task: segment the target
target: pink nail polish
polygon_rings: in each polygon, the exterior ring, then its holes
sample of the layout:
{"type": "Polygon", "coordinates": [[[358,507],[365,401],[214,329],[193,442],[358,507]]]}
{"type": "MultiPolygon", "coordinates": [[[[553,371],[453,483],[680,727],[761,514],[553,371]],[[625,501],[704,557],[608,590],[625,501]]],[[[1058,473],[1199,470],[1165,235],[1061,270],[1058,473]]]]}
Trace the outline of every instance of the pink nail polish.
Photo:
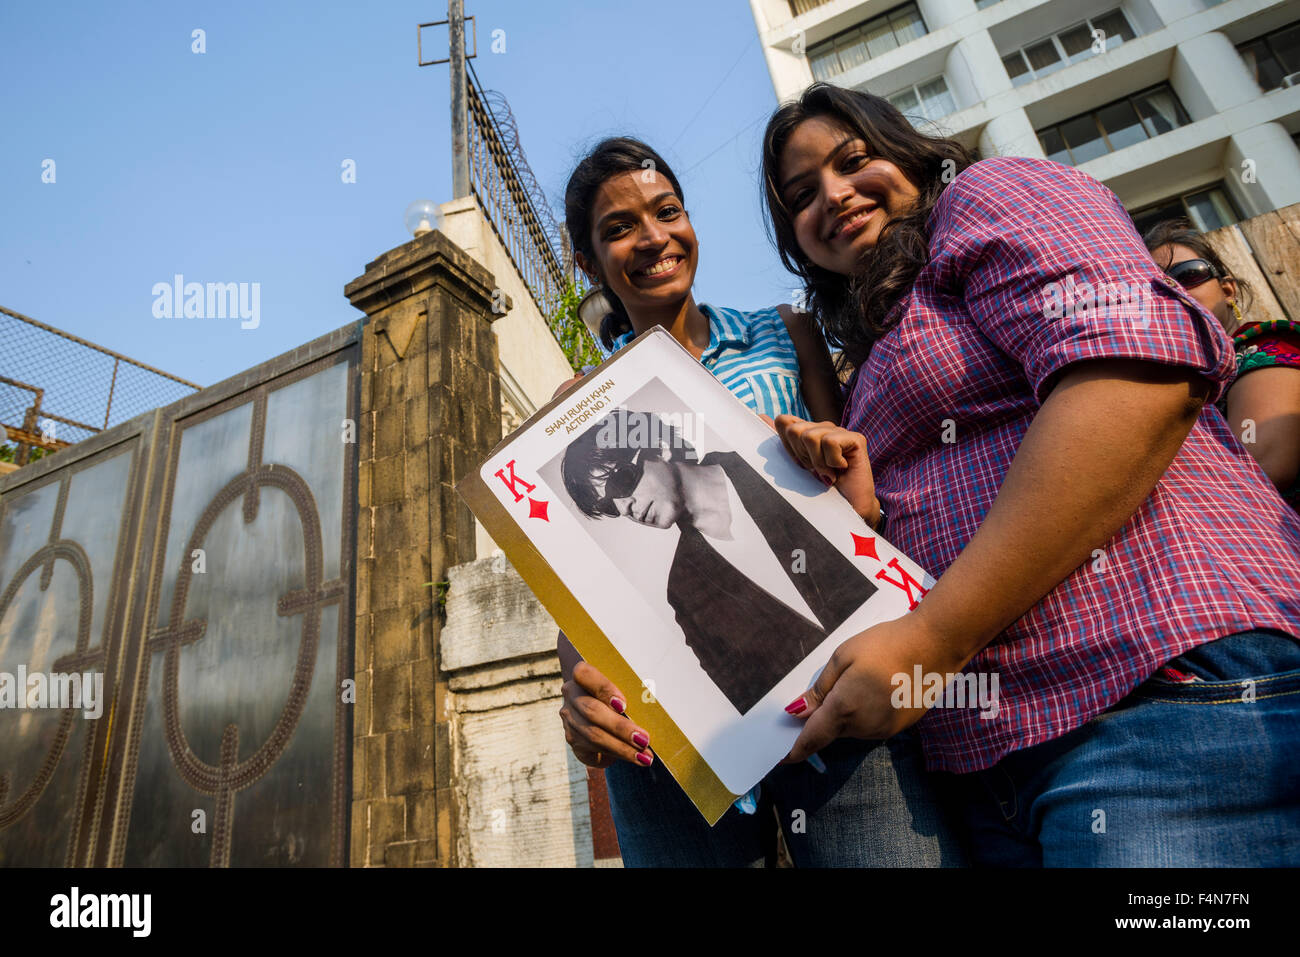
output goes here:
{"type": "Polygon", "coordinates": [[[798,699],[786,707],[785,711],[792,715],[798,715],[808,708],[803,696],[798,699]]]}
{"type": "Polygon", "coordinates": [[[648,735],[643,732],[639,731],[633,734],[632,739],[634,743],[639,749],[643,749],[647,747],[649,742],[648,735]]]}
{"type": "Polygon", "coordinates": [[[650,766],[653,762],[653,757],[648,752],[642,751],[636,754],[636,760],[644,766],[650,766]]]}
{"type": "Polygon", "coordinates": [[[611,707],[617,712],[621,714],[625,711],[625,704],[621,698],[615,696],[611,698],[610,703],[611,707]]]}

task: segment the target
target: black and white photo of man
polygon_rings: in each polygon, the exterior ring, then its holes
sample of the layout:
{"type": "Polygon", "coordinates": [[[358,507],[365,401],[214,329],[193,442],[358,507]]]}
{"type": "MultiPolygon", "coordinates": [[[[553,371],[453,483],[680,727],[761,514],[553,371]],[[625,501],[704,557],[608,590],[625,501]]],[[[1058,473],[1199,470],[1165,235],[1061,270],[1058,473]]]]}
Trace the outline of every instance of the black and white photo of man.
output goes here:
{"type": "Polygon", "coordinates": [[[714,451],[701,456],[663,416],[619,408],[568,446],[561,465],[564,487],[581,513],[593,519],[618,518],[679,534],[667,580],[667,601],[699,665],[740,714],[745,714],[872,595],[877,587],[834,547],[736,451],[714,451]]]}

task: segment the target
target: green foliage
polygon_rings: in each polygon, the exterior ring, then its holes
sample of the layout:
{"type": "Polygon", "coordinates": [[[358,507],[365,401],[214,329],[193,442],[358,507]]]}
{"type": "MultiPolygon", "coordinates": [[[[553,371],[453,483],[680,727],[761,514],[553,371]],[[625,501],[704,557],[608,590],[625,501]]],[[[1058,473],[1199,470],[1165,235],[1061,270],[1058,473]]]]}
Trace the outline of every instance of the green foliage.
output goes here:
{"type": "Polygon", "coordinates": [[[441,618],[445,618],[445,608],[447,595],[450,585],[450,581],[425,582],[425,587],[436,587],[436,597],[435,602],[441,618]]]}
{"type": "Polygon", "coordinates": [[[549,319],[549,325],[556,340],[576,374],[580,372],[585,365],[598,365],[605,357],[579,317],[578,306],[588,290],[569,279],[560,297],[559,304],[549,319]]]}
{"type": "MultiPolygon", "coordinates": [[[[13,463],[16,458],[18,449],[17,445],[4,444],[0,446],[0,462],[13,463]]],[[[29,450],[28,463],[33,463],[47,454],[46,450],[32,446],[29,450]]]]}

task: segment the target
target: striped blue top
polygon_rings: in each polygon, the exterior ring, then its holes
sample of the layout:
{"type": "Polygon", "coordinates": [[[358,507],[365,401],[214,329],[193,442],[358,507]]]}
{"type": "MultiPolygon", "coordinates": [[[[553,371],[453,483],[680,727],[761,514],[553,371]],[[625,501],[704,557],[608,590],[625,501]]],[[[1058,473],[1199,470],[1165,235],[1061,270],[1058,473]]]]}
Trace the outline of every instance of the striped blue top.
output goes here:
{"type": "MultiPolygon", "coordinates": [[[[700,358],[701,363],[738,398],[755,411],[774,418],[781,414],[791,414],[803,419],[811,418],[802,397],[798,357],[784,321],[775,306],[750,312],[700,303],[700,308],[710,322],[710,341],[700,358]]],[[[614,339],[614,352],[631,342],[637,335],[634,330],[614,339]]]]}

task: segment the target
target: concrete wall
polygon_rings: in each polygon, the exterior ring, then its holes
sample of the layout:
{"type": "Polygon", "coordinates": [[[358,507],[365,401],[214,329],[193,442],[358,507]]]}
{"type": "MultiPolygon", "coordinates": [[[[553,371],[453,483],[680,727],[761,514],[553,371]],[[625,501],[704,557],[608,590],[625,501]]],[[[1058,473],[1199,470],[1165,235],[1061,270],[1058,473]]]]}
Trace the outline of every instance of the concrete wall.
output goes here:
{"type": "Polygon", "coordinates": [[[559,717],[561,676],[555,649],[557,626],[501,553],[450,569],[445,623],[440,638],[441,664],[448,679],[454,795],[458,805],[457,863],[461,866],[592,866],[593,848],[586,768],[571,755],[559,717]]]}
{"type": "Polygon", "coordinates": [[[518,273],[509,255],[473,196],[443,204],[440,208],[440,230],[469,256],[486,267],[512,303],[510,310],[493,322],[492,329],[497,339],[506,430],[511,431],[550,399],[556,387],[573,375],[573,371],[551,332],[547,322],[518,273]]]}

